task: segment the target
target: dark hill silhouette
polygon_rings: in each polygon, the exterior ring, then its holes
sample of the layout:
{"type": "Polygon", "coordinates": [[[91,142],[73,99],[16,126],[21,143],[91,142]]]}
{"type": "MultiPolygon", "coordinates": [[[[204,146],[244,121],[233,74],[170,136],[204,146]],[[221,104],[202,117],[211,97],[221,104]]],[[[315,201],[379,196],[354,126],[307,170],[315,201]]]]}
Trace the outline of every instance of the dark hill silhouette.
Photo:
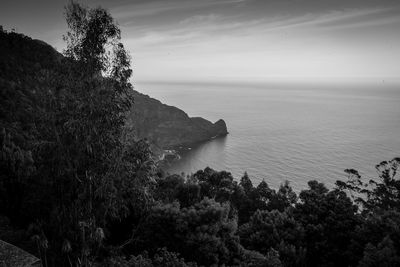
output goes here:
{"type": "Polygon", "coordinates": [[[175,107],[164,104],[157,100],[141,93],[135,91],[133,92],[135,103],[131,113],[128,117],[128,123],[132,124],[138,137],[141,138],[148,138],[150,142],[162,148],[173,148],[179,146],[186,146],[203,141],[205,141],[217,136],[227,135],[226,123],[222,119],[214,123],[200,117],[190,117],[183,111],[175,107]]]}
{"type": "MultiPolygon", "coordinates": [[[[0,79],[2,86],[8,90],[14,90],[16,85],[19,88],[12,94],[7,94],[7,101],[8,105],[3,106],[3,116],[10,116],[14,118],[8,121],[15,121],[15,116],[18,112],[14,114],[6,114],[10,109],[10,104],[19,110],[27,110],[19,108],[21,104],[29,104],[33,110],[37,108],[34,103],[37,90],[44,90],[40,85],[42,78],[52,72],[63,72],[62,68],[64,57],[52,47],[43,41],[35,40],[21,34],[11,32],[10,34],[3,31],[0,34],[0,54],[1,58],[0,65],[1,74],[0,79]],[[20,103],[22,94],[25,103],[20,103]],[[10,99],[10,95],[15,96],[10,99]]],[[[132,124],[138,139],[146,138],[154,145],[159,148],[163,149],[189,145],[227,134],[227,130],[225,122],[222,119],[214,123],[199,117],[191,118],[183,111],[175,107],[166,105],[155,99],[133,90],[135,103],[128,117],[128,124],[132,124]]]]}

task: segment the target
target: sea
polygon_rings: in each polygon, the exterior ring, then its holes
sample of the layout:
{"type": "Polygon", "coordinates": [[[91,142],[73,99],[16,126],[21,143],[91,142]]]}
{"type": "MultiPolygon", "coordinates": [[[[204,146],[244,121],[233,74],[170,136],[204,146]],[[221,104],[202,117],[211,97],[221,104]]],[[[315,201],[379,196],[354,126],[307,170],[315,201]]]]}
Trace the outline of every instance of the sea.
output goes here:
{"type": "Polygon", "coordinates": [[[229,133],[226,137],[216,138],[181,151],[180,158],[165,168],[167,173],[190,174],[207,167],[230,172],[237,181],[247,172],[255,186],[264,179],[272,188],[278,188],[286,179],[296,191],[307,189],[307,181],[314,180],[322,182],[329,188],[333,188],[335,181],[348,179],[343,170],[352,168],[358,170],[365,181],[379,177],[374,166],[380,162],[400,156],[400,83],[378,79],[365,81],[352,80],[340,81],[295,81],[289,80],[249,82],[140,82],[135,85],[135,89],[164,103],[182,109],[191,117],[202,117],[214,122],[221,118],[225,120],[229,133]]]}

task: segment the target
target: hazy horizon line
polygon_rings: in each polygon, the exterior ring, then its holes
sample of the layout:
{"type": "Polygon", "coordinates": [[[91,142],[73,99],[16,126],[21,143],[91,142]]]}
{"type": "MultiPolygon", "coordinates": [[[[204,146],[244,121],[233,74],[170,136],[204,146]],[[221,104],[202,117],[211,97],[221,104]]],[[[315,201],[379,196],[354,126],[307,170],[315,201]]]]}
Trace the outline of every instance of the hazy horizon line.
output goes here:
{"type": "Polygon", "coordinates": [[[179,79],[173,78],[168,79],[168,78],[155,79],[151,78],[147,79],[137,79],[133,78],[132,84],[160,84],[164,83],[173,84],[188,84],[192,83],[203,84],[238,84],[242,83],[247,84],[256,83],[267,83],[280,82],[301,83],[320,82],[329,83],[379,83],[377,84],[385,83],[389,83],[400,84],[400,76],[384,76],[380,77],[362,76],[313,76],[305,77],[285,76],[277,77],[254,77],[244,78],[222,77],[189,78],[183,78],[179,79]]]}

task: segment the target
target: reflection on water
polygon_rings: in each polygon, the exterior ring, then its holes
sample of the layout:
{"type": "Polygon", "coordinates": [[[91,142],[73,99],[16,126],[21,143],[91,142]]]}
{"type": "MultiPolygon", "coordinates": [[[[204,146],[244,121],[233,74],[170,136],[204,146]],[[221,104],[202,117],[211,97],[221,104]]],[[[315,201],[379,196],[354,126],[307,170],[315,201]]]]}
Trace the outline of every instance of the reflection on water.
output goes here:
{"type": "Polygon", "coordinates": [[[184,148],[178,151],[180,158],[179,160],[176,160],[164,168],[165,171],[172,174],[175,173],[182,173],[189,174],[196,170],[204,168],[204,166],[208,166],[212,168],[219,169],[223,166],[226,166],[226,151],[225,151],[227,139],[229,138],[229,135],[215,138],[208,141],[197,144],[195,146],[188,148],[184,148]],[[206,160],[207,156],[212,154],[213,162],[206,160]]]}

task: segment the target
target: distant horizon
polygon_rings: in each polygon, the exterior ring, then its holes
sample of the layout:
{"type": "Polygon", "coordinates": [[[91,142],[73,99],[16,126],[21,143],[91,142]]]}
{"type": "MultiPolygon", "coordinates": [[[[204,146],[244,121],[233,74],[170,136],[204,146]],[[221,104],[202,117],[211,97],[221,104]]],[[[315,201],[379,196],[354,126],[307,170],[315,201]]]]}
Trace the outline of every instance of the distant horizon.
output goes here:
{"type": "Polygon", "coordinates": [[[283,77],[247,77],[246,79],[234,77],[203,77],[195,79],[188,79],[184,77],[178,79],[174,78],[148,79],[138,79],[140,80],[133,79],[132,83],[138,85],[151,83],[156,84],[164,83],[175,84],[188,84],[192,83],[201,84],[257,84],[280,83],[284,82],[289,83],[335,83],[339,84],[354,83],[362,84],[364,83],[369,84],[373,83],[378,84],[386,83],[391,84],[400,84],[400,76],[375,77],[367,76],[348,76],[328,77],[330,76],[323,77],[319,76],[297,77],[281,76],[283,77]]]}
{"type": "Polygon", "coordinates": [[[382,159],[388,159],[398,156],[400,146],[399,133],[400,95],[399,84],[394,84],[379,82],[348,82],[341,80],[326,83],[317,81],[293,82],[285,80],[266,83],[249,83],[227,82],[219,83],[203,81],[199,82],[160,82],[138,83],[135,89],[167,105],[181,109],[190,117],[201,117],[213,122],[223,119],[226,123],[229,134],[226,138],[210,141],[183,151],[180,159],[166,169],[172,173],[191,173],[208,166],[216,170],[225,170],[231,172],[238,179],[246,170],[255,184],[265,178],[273,187],[278,188],[280,183],[286,179],[291,181],[292,186],[296,189],[304,188],[308,180],[314,179],[323,181],[327,186],[332,187],[337,179],[344,176],[343,170],[347,168],[355,168],[368,180],[375,174],[374,164],[382,159]]]}
{"type": "MultiPolygon", "coordinates": [[[[388,77],[400,78],[400,2],[391,0],[349,0],[327,1],[310,0],[306,1],[272,0],[169,0],[139,0],[129,1],[81,0],[84,5],[95,7],[100,5],[107,9],[118,22],[122,31],[122,40],[132,57],[133,69],[133,77],[134,81],[203,80],[223,80],[310,79],[328,80],[337,77],[353,77],[357,79],[373,79],[382,80],[388,77]]],[[[45,41],[61,52],[65,46],[61,36],[66,33],[66,26],[63,6],[69,1],[63,0],[42,0],[38,1],[6,0],[0,11],[0,24],[7,30],[15,28],[17,32],[45,41]]]]}

